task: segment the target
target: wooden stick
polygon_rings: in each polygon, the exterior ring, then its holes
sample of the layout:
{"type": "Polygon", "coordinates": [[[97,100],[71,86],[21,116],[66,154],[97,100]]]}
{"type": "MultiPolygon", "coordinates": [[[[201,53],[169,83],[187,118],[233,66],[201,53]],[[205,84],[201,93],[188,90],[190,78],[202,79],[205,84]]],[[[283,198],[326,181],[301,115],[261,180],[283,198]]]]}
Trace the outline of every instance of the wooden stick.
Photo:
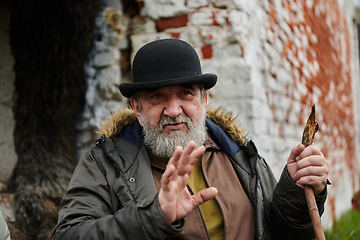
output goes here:
{"type": "Polygon", "coordinates": [[[309,211],[312,222],[314,229],[315,235],[317,240],[325,240],[325,236],[323,231],[319,214],[317,206],[313,189],[311,186],[304,186],[304,189],[308,206],[309,211]]]}
{"type": "MultiPolygon", "coordinates": [[[[325,236],[322,227],[319,213],[316,202],[313,188],[310,186],[304,186],[304,189],[308,207],[314,230],[317,240],[325,240],[325,236]]],[[[311,113],[308,118],[303,134],[302,139],[302,144],[306,147],[312,144],[315,133],[318,131],[318,123],[316,122],[315,115],[315,103],[312,107],[311,113]]]]}

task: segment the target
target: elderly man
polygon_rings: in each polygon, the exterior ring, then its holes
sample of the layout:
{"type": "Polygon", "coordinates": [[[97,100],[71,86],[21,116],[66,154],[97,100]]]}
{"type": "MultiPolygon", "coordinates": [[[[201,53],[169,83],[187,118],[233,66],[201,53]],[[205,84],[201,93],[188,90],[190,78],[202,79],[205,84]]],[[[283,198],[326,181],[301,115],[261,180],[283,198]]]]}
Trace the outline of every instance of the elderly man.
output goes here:
{"type": "Polygon", "coordinates": [[[97,143],[79,162],[63,200],[59,214],[59,221],[53,233],[52,239],[242,239],[314,239],[314,234],[303,189],[304,184],[313,187],[320,213],[322,213],[326,194],[326,186],[328,170],[327,162],[320,150],[314,146],[305,147],[300,144],[292,149],[278,184],[264,158],[259,156],[254,143],[246,139],[246,135],[233,116],[220,110],[206,110],[207,96],[206,90],[214,86],[217,80],[216,75],[210,73],[202,74],[199,59],[194,49],[186,42],[174,39],[165,39],[148,43],[137,52],[133,62],[133,83],[124,83],[120,85],[121,94],[130,99],[133,110],[127,109],[114,114],[110,120],[102,126],[100,133],[102,136],[97,143]]]}

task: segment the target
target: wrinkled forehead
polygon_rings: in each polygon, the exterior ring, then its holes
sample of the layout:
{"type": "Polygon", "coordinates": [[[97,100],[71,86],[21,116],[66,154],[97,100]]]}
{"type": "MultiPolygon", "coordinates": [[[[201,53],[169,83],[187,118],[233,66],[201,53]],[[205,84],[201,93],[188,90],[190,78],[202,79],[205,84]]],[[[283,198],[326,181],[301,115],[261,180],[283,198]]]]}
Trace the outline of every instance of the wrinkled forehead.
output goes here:
{"type": "Polygon", "coordinates": [[[174,90],[180,89],[178,90],[184,89],[191,90],[195,91],[200,90],[200,85],[198,84],[185,84],[181,85],[177,85],[165,87],[157,88],[150,89],[143,92],[149,93],[157,91],[162,91],[166,89],[167,88],[174,90]]]}
{"type": "Polygon", "coordinates": [[[179,90],[188,90],[196,92],[198,92],[200,91],[202,86],[199,84],[183,84],[179,85],[176,85],[164,87],[156,88],[151,88],[147,90],[136,93],[137,97],[147,96],[146,95],[156,92],[164,92],[168,90],[175,92],[179,90]]]}

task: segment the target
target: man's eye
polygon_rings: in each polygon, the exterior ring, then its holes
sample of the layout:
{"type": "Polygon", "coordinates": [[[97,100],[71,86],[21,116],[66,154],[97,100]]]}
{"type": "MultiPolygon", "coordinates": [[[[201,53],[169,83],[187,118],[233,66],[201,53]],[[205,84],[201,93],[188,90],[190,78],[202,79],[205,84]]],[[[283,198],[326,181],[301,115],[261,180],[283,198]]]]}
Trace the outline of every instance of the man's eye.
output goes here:
{"type": "Polygon", "coordinates": [[[184,91],[183,91],[181,95],[182,95],[182,98],[187,99],[192,99],[194,97],[194,93],[191,91],[186,90],[184,91]]]}
{"type": "Polygon", "coordinates": [[[157,99],[161,98],[161,94],[154,94],[156,95],[152,95],[151,98],[153,99],[157,99]]]}

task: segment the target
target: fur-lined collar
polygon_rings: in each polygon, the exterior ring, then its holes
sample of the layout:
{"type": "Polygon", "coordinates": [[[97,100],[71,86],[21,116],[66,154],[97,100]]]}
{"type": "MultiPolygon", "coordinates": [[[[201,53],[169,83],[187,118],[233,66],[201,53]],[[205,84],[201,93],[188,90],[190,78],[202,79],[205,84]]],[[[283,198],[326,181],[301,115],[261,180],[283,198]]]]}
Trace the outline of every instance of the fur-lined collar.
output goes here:
{"type": "MultiPolygon", "coordinates": [[[[217,125],[224,131],[236,142],[240,145],[245,145],[246,139],[247,134],[235,115],[224,110],[220,109],[207,109],[206,112],[207,116],[206,117],[217,125]]],[[[105,123],[101,125],[101,129],[98,133],[108,138],[115,139],[116,136],[121,132],[123,128],[134,123],[136,119],[135,114],[133,110],[128,108],[128,109],[121,110],[111,116],[105,123]]]]}

